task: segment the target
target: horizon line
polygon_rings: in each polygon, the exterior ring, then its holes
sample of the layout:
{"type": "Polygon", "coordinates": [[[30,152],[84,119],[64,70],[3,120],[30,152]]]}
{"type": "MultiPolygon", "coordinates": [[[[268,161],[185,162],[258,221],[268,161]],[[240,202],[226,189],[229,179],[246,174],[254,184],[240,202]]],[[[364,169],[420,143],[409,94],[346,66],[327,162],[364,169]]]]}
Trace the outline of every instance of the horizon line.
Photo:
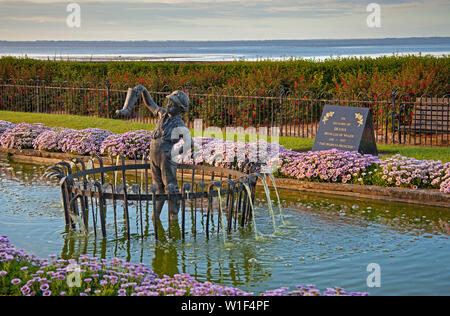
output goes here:
{"type": "Polygon", "coordinates": [[[334,41],[357,40],[382,40],[405,39],[450,39],[450,36],[410,36],[406,37],[384,37],[362,38],[341,38],[337,39],[329,38],[302,39],[265,39],[261,40],[255,39],[246,39],[224,40],[176,40],[178,39],[170,40],[144,40],[146,39],[138,40],[69,40],[65,39],[45,40],[41,39],[37,40],[0,40],[0,42],[12,42],[10,43],[19,42],[253,42],[276,41],[334,41]]]}

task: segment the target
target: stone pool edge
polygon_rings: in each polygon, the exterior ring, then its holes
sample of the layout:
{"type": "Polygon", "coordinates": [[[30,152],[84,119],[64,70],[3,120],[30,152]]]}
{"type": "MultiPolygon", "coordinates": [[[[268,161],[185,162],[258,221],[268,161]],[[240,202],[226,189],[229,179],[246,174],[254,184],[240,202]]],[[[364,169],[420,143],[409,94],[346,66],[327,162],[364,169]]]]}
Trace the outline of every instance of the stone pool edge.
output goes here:
{"type": "MultiPolygon", "coordinates": [[[[450,194],[446,194],[442,193],[438,190],[426,189],[413,189],[362,185],[335,183],[306,182],[294,179],[282,178],[276,178],[276,182],[277,188],[305,192],[336,195],[358,198],[372,199],[421,205],[448,208],[450,211],[450,194]]],[[[74,158],[76,155],[64,153],[55,153],[29,149],[10,149],[0,148],[0,156],[9,158],[16,162],[33,163],[38,163],[48,165],[54,164],[62,160],[74,158]]]]}
{"type": "Polygon", "coordinates": [[[281,178],[276,178],[276,182],[277,188],[307,192],[325,194],[345,196],[349,197],[379,200],[429,206],[447,208],[450,210],[450,195],[439,192],[439,190],[425,189],[414,189],[387,187],[383,187],[367,185],[344,184],[338,183],[330,183],[308,182],[293,179],[281,178]]]}

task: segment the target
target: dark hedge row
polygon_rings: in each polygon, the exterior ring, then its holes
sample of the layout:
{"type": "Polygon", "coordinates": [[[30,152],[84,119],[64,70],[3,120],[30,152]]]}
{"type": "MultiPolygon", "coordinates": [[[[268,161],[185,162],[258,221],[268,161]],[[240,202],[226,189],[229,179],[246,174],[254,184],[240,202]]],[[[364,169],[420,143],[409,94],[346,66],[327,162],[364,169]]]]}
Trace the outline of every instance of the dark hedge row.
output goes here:
{"type": "Polygon", "coordinates": [[[416,95],[426,94],[443,95],[450,91],[450,56],[443,57],[421,56],[395,56],[371,58],[343,58],[318,61],[295,59],[284,61],[271,61],[197,62],[120,62],[114,61],[101,63],[61,61],[42,61],[30,59],[6,57],[0,59],[0,79],[33,79],[38,78],[48,81],[94,82],[103,83],[107,78],[114,87],[127,87],[139,83],[156,90],[162,90],[166,85],[173,89],[187,84],[202,89],[211,87],[224,88],[238,88],[246,90],[278,90],[281,84],[286,90],[343,92],[354,94],[362,92],[370,95],[387,93],[395,86],[402,91],[416,95]]]}

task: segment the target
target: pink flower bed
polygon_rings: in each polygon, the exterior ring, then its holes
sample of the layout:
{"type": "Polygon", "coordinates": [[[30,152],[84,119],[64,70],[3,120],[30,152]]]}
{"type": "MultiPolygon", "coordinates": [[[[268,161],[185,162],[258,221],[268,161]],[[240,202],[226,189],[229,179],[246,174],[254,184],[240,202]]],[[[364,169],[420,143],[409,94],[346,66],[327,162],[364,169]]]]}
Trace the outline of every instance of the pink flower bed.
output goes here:
{"type": "Polygon", "coordinates": [[[122,155],[133,160],[134,158],[138,159],[142,158],[145,154],[149,154],[150,144],[152,132],[147,130],[138,130],[136,131],[131,131],[126,133],[113,135],[108,136],[101,144],[100,149],[101,154],[113,156],[122,155]]]}
{"type": "Polygon", "coordinates": [[[449,177],[450,163],[446,163],[444,164],[439,161],[427,160],[418,160],[413,158],[403,157],[399,155],[394,156],[381,161],[379,164],[381,173],[382,185],[389,186],[420,188],[432,188],[439,189],[447,173],[447,180],[449,177]]]}
{"type": "Polygon", "coordinates": [[[46,127],[42,124],[38,123],[36,124],[20,123],[7,129],[1,134],[0,139],[0,145],[5,148],[25,149],[29,149],[33,148],[33,144],[35,139],[42,133],[50,128],[46,127]]]}
{"type": "Polygon", "coordinates": [[[351,183],[363,182],[362,179],[367,175],[374,174],[368,169],[375,169],[375,165],[381,161],[377,158],[370,155],[363,155],[357,152],[350,152],[333,149],[332,150],[313,152],[299,153],[288,151],[281,152],[280,170],[280,174],[286,176],[297,179],[309,181],[351,183]]]}
{"type": "MultiPolygon", "coordinates": [[[[33,255],[27,254],[24,250],[16,248],[9,240],[7,236],[0,236],[0,296],[139,296],[250,296],[255,294],[238,289],[207,282],[201,282],[186,274],[177,274],[173,276],[159,276],[143,263],[135,264],[116,257],[109,260],[82,255],[77,259],[60,259],[53,255],[46,259],[40,259],[33,255]],[[69,280],[75,272],[79,273],[79,286],[69,287],[69,280]]],[[[368,296],[367,292],[347,292],[340,288],[330,288],[322,294],[311,285],[309,286],[297,286],[297,290],[290,290],[286,287],[259,293],[264,296],[368,296]]],[[[71,282],[75,283],[77,279],[73,278],[71,282]]]]}
{"type": "MultiPolygon", "coordinates": [[[[380,159],[370,155],[363,155],[357,152],[350,152],[333,149],[325,151],[300,153],[287,150],[280,145],[267,143],[261,140],[255,143],[232,142],[209,138],[198,137],[193,139],[196,150],[193,157],[184,158],[184,163],[204,163],[216,166],[229,167],[237,155],[239,159],[238,167],[246,160],[263,162],[264,171],[269,170],[273,165],[278,166],[277,176],[286,177],[307,181],[384,186],[389,187],[396,187],[438,189],[443,193],[450,193],[450,163],[430,160],[419,160],[398,155],[384,159],[380,159]]],[[[51,128],[38,124],[21,123],[16,125],[0,120],[0,146],[7,148],[34,148],[40,150],[57,151],[82,155],[89,155],[100,154],[112,156],[122,155],[131,159],[140,159],[148,152],[150,143],[151,131],[144,130],[132,131],[116,135],[108,131],[96,128],[90,128],[83,130],[73,130],[61,128],[51,128]]],[[[181,146],[183,142],[178,142],[177,147],[181,146]]]]}

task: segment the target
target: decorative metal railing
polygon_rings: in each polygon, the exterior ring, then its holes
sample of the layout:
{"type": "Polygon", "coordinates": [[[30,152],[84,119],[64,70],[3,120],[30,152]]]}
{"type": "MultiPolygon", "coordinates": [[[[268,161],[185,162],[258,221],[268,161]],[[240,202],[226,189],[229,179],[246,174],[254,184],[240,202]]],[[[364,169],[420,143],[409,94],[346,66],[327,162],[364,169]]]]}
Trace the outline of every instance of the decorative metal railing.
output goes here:
{"type": "MultiPolygon", "coordinates": [[[[243,164],[240,168],[234,167],[224,168],[201,165],[180,164],[178,167],[179,189],[172,187],[166,188],[167,193],[157,193],[156,187],[149,182],[150,171],[151,167],[145,156],[142,161],[132,160],[125,160],[124,157],[109,158],[93,157],[77,157],[72,160],[60,162],[48,169],[45,176],[59,178],[66,225],[73,231],[92,232],[97,236],[97,231],[101,231],[102,237],[107,237],[107,226],[113,226],[116,238],[118,233],[119,211],[122,210],[128,239],[132,233],[130,222],[130,208],[134,207],[136,211],[136,220],[139,227],[132,235],[144,237],[143,212],[143,204],[153,207],[157,201],[168,201],[174,199],[180,200],[182,235],[184,240],[187,206],[188,202],[192,217],[191,221],[196,228],[197,213],[206,219],[204,227],[207,239],[210,234],[210,223],[213,219],[214,213],[219,222],[217,226],[218,234],[221,226],[229,234],[233,228],[242,227],[251,221],[253,214],[253,209],[256,183],[261,174],[255,173],[257,165],[250,163],[243,164]],[[111,164],[105,165],[109,159],[111,164]],[[111,207],[114,212],[111,216],[111,207]],[[222,205],[223,200],[227,201],[222,205]]],[[[158,239],[157,220],[153,220],[154,236],[158,239]]],[[[166,203],[170,213],[171,203],[166,203]]]]}
{"type": "MultiPolygon", "coordinates": [[[[448,146],[450,139],[450,94],[437,96],[402,93],[395,90],[380,94],[359,93],[352,95],[341,93],[336,95],[328,92],[298,91],[288,91],[282,86],[276,91],[210,88],[204,91],[188,85],[184,87],[165,87],[160,91],[154,91],[148,87],[157,104],[163,105],[165,96],[175,89],[182,89],[189,94],[191,101],[190,109],[184,119],[190,127],[194,127],[194,119],[201,119],[204,128],[213,126],[221,128],[230,127],[254,128],[267,127],[279,127],[280,136],[315,138],[324,105],[328,104],[371,108],[373,115],[376,143],[402,143],[414,145],[448,146]]],[[[14,80],[0,81],[0,110],[61,114],[69,114],[108,118],[116,118],[115,111],[122,107],[126,94],[126,87],[113,87],[108,81],[101,83],[47,82],[36,80],[14,80]]],[[[155,124],[156,120],[147,108],[137,105],[131,118],[119,118],[132,121],[155,124]]]]}

